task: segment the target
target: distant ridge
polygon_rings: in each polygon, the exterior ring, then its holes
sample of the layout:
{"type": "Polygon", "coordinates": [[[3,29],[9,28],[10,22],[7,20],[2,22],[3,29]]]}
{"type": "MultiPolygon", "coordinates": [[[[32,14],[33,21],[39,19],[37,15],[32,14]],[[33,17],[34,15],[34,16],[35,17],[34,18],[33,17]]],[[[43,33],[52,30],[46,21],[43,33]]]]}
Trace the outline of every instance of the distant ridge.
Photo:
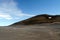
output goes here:
{"type": "Polygon", "coordinates": [[[56,23],[60,22],[60,15],[52,15],[44,14],[40,14],[42,15],[38,15],[25,20],[12,24],[13,25],[31,25],[36,24],[49,23],[56,23]]]}

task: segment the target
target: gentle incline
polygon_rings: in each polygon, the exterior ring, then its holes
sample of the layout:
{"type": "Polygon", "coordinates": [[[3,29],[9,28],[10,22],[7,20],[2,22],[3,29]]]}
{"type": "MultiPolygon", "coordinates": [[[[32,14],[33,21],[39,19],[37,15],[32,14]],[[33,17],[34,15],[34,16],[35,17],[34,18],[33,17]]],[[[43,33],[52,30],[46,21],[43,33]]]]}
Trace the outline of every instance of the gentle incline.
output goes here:
{"type": "Polygon", "coordinates": [[[47,24],[48,25],[45,24],[43,25],[33,25],[20,27],[0,27],[0,40],[60,40],[60,25],[55,25],[57,24],[53,25],[47,24]]]}
{"type": "Polygon", "coordinates": [[[49,15],[43,14],[45,15],[38,15],[28,19],[18,22],[15,23],[7,27],[0,27],[0,40],[60,40],[60,15],[49,15]]]}

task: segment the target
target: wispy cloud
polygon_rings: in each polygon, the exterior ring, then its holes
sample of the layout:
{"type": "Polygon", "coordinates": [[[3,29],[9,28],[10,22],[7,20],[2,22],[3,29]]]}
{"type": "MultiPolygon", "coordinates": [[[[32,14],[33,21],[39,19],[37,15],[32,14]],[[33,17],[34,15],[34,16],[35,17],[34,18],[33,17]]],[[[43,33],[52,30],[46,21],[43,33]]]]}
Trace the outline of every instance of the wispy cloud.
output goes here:
{"type": "Polygon", "coordinates": [[[20,17],[25,16],[32,16],[34,15],[27,14],[22,12],[22,10],[17,8],[17,3],[13,1],[15,0],[1,0],[0,3],[0,18],[9,19],[14,19],[15,18],[16,20],[16,16],[20,17]],[[13,16],[14,16],[14,17],[13,18],[13,16]]]}
{"type": "Polygon", "coordinates": [[[18,16],[33,16],[35,15],[25,14],[21,13],[23,14],[15,14],[18,16]]]}
{"type": "Polygon", "coordinates": [[[5,18],[3,19],[8,19],[8,20],[13,18],[11,16],[7,14],[2,14],[4,13],[1,14],[0,12],[0,19],[5,18]]]}

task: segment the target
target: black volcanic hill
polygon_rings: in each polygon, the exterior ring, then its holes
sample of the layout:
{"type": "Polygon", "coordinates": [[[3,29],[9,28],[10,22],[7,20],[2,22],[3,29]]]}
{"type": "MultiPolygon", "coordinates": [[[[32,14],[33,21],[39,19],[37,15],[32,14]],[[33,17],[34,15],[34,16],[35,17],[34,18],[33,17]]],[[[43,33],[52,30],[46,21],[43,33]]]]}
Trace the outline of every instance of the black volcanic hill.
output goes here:
{"type": "Polygon", "coordinates": [[[38,15],[33,17],[19,22],[12,24],[13,25],[31,25],[36,24],[49,23],[60,22],[60,15],[54,15],[42,14],[43,15],[38,15]]]}

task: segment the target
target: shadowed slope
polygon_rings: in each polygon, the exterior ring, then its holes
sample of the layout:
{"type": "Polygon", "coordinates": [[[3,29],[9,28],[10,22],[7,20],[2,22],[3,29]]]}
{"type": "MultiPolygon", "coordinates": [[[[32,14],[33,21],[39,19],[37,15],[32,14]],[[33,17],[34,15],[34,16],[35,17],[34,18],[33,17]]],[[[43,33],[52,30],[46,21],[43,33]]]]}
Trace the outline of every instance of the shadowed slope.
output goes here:
{"type": "Polygon", "coordinates": [[[43,15],[38,15],[33,17],[19,22],[12,24],[13,25],[31,25],[36,24],[49,23],[55,23],[60,22],[60,15],[53,15],[41,14],[43,15]]]}

